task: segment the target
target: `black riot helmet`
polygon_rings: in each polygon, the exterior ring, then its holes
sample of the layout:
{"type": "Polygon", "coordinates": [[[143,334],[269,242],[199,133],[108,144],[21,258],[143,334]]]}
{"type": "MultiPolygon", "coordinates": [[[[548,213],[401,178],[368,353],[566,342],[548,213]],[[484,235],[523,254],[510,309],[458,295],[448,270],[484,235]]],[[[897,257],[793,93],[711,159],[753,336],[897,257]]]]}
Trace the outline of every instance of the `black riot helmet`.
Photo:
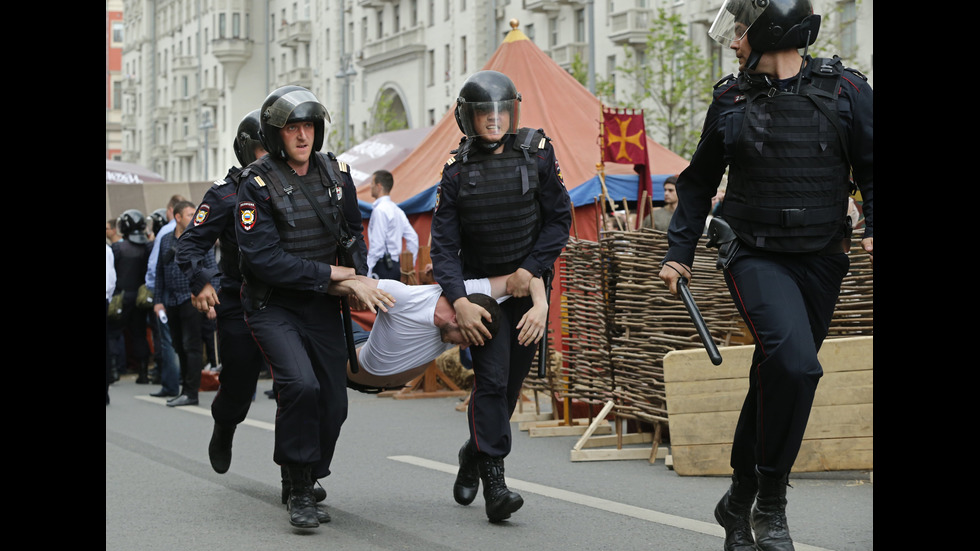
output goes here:
{"type": "Polygon", "coordinates": [[[279,132],[287,124],[297,122],[313,122],[315,127],[315,136],[313,146],[313,152],[319,151],[322,147],[325,135],[325,123],[331,121],[328,111],[309,90],[299,86],[291,85],[282,87],[272,92],[265,100],[260,111],[260,138],[268,154],[282,160],[288,160],[284,145],[279,132]]]}
{"type": "MultiPolygon", "coordinates": [[[[499,134],[516,134],[520,126],[520,107],[521,97],[511,79],[501,72],[487,70],[475,73],[466,80],[461,88],[455,109],[455,117],[460,130],[469,138],[479,138],[484,142],[489,142],[484,136],[486,129],[477,128],[474,121],[477,115],[496,115],[495,119],[505,123],[499,130],[499,134]],[[506,120],[500,117],[501,113],[506,115],[506,120]]],[[[499,140],[486,144],[494,148],[499,144],[499,140]]]]}
{"type": "Polygon", "coordinates": [[[150,218],[152,222],[152,231],[154,235],[158,234],[161,228],[168,223],[165,208],[160,208],[155,210],[150,214],[150,218]]]}
{"type": "Polygon", "coordinates": [[[117,230],[122,233],[124,239],[135,244],[144,244],[148,242],[145,233],[146,226],[144,216],[141,211],[134,209],[130,209],[125,211],[117,220],[117,230]]]}
{"type": "Polygon", "coordinates": [[[243,167],[248,165],[256,160],[255,151],[256,147],[264,147],[261,140],[260,135],[261,124],[259,110],[253,110],[244,117],[239,124],[237,133],[234,140],[234,151],[239,162],[243,167]]]}
{"type": "Polygon", "coordinates": [[[711,38],[727,47],[734,40],[747,36],[752,53],[746,64],[747,68],[755,69],[763,53],[780,50],[805,48],[814,43],[819,31],[821,16],[813,14],[811,0],[727,0],[720,9],[708,33],[711,38]]]}

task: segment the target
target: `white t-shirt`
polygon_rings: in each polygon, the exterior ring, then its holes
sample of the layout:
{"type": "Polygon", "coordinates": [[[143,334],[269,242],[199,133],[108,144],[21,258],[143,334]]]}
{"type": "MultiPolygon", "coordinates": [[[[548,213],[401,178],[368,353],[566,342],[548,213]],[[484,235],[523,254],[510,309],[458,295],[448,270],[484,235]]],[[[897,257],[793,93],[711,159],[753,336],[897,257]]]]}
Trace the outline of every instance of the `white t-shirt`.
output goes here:
{"type": "MultiPolygon", "coordinates": [[[[379,312],[369,337],[359,354],[359,365],[369,373],[380,376],[392,375],[409,370],[429,362],[456,345],[442,342],[439,329],[434,325],[434,316],[437,302],[442,293],[440,285],[407,285],[395,280],[381,279],[377,286],[392,295],[396,302],[386,313],[379,312]]],[[[465,280],[467,294],[480,293],[491,295],[489,279],[465,280]]],[[[502,302],[506,297],[497,300],[502,302]]]]}

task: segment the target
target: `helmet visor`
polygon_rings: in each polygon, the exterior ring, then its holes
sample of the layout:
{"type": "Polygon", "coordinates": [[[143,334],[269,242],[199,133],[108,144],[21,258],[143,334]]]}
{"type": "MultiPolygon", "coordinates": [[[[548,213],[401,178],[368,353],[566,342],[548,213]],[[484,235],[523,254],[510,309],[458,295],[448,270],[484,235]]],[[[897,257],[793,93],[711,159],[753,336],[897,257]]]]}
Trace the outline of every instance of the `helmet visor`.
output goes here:
{"type": "Polygon", "coordinates": [[[276,99],[263,113],[264,122],[278,128],[283,128],[287,122],[317,118],[323,118],[327,123],[331,122],[327,110],[309,90],[293,90],[276,99]],[[300,106],[304,107],[299,113],[293,114],[300,106]]]}
{"type": "Polygon", "coordinates": [[[472,138],[482,138],[491,142],[499,141],[504,134],[516,134],[519,127],[520,117],[520,99],[512,99],[490,102],[477,102],[469,103],[460,98],[458,104],[460,122],[467,137],[472,138]]]}
{"type": "Polygon", "coordinates": [[[719,10],[713,23],[708,31],[709,37],[727,48],[733,41],[743,38],[748,29],[759,17],[769,5],[769,0],[726,0],[719,10]]]}

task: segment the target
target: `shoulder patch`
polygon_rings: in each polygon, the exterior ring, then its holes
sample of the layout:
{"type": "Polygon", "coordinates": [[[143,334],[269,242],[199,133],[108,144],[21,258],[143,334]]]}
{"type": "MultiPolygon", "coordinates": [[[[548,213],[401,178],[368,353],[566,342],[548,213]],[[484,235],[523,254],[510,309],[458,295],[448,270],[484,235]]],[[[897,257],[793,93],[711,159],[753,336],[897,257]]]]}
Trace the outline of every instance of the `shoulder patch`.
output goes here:
{"type": "Polygon", "coordinates": [[[446,163],[446,166],[450,166],[451,165],[456,161],[456,158],[457,157],[453,156],[449,158],[446,163]]]}
{"type": "Polygon", "coordinates": [[[348,163],[342,161],[338,161],[339,168],[341,172],[348,173],[350,172],[348,163]]]}
{"type": "Polygon", "coordinates": [[[199,226],[204,223],[207,219],[209,215],[210,211],[210,207],[207,203],[202,203],[198,208],[197,212],[193,221],[194,226],[199,226]]]}
{"type": "Polygon", "coordinates": [[[252,202],[244,201],[239,203],[240,219],[240,224],[245,231],[251,230],[254,226],[256,222],[256,205],[252,202]]]}
{"type": "Polygon", "coordinates": [[[228,183],[228,180],[224,179],[219,179],[221,180],[217,180],[213,181],[213,187],[219,187],[228,183]]]}
{"type": "Polygon", "coordinates": [[[255,181],[260,187],[265,187],[266,185],[264,181],[260,176],[257,175],[253,177],[255,181]]]}
{"type": "Polygon", "coordinates": [[[718,88],[727,82],[735,79],[735,75],[730,73],[726,76],[722,78],[717,82],[715,84],[712,88],[716,89],[718,88]]]}
{"type": "Polygon", "coordinates": [[[538,148],[539,149],[544,149],[547,143],[547,138],[542,138],[539,143],[538,148]]]}

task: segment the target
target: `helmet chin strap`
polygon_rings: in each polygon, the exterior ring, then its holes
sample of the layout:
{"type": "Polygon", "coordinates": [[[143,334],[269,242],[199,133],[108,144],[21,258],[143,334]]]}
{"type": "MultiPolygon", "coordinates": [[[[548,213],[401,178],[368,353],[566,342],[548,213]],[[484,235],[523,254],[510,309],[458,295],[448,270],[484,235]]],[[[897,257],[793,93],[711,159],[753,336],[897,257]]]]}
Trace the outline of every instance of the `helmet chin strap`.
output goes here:
{"type": "Polygon", "coordinates": [[[750,54],[746,61],[746,70],[750,70],[752,71],[756,70],[759,63],[763,54],[764,53],[753,50],[750,54]]]}
{"type": "Polygon", "coordinates": [[[482,151],[487,153],[495,151],[501,144],[503,140],[499,140],[494,142],[488,142],[482,138],[477,138],[476,143],[477,147],[482,151]]]}

